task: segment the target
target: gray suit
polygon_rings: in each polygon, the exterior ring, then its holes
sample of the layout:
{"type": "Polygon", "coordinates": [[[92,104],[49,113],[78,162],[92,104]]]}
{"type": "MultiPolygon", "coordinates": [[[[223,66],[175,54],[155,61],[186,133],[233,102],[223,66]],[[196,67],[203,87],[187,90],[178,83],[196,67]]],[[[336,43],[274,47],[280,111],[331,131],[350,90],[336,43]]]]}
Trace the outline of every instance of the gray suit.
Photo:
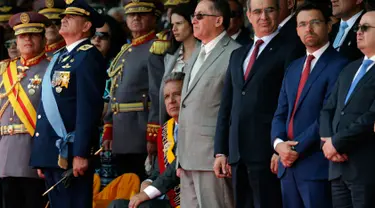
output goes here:
{"type": "Polygon", "coordinates": [[[193,65],[188,68],[183,87],[182,93],[181,108],[179,118],[179,128],[178,157],[179,163],[183,169],[181,176],[181,207],[213,207],[217,208],[224,207],[233,207],[233,199],[230,179],[217,179],[214,174],[213,170],[214,156],[213,150],[214,136],[225,76],[232,51],[241,46],[229,37],[226,34],[218,43],[208,56],[192,81],[189,90],[188,86],[193,65]]]}

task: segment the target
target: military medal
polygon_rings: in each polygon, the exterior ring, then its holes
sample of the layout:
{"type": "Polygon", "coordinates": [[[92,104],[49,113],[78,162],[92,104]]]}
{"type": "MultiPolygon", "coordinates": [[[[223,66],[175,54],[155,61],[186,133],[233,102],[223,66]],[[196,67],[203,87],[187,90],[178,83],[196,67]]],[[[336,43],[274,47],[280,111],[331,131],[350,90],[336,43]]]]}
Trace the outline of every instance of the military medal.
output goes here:
{"type": "Polygon", "coordinates": [[[28,89],[28,93],[31,95],[34,95],[36,93],[36,89],[38,89],[40,84],[41,84],[42,80],[38,74],[37,74],[32,78],[28,80],[30,81],[28,85],[29,86],[27,86],[29,90],[28,89]]]}
{"type": "Polygon", "coordinates": [[[34,95],[36,91],[34,91],[36,90],[32,88],[28,90],[28,92],[30,95],[34,95]]]}
{"type": "Polygon", "coordinates": [[[58,86],[55,88],[55,89],[57,93],[61,93],[62,91],[62,87],[58,86]]]}

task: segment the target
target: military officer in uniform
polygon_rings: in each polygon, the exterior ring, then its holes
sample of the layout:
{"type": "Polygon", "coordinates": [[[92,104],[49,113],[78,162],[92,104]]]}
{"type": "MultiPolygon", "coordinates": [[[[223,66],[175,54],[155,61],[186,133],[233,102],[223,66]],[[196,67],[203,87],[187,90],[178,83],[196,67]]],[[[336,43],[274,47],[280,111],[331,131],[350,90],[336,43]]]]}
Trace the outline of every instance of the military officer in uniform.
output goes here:
{"type": "MultiPolygon", "coordinates": [[[[14,31],[9,26],[8,22],[11,16],[17,13],[21,12],[21,10],[17,7],[12,6],[7,4],[4,4],[0,3],[0,44],[1,42],[0,49],[0,60],[2,60],[8,58],[8,52],[6,47],[4,47],[3,42],[5,45],[5,41],[7,41],[7,37],[9,37],[13,36],[14,31]]],[[[0,206],[1,208],[1,204],[0,206]]]]}
{"type": "Polygon", "coordinates": [[[42,84],[42,97],[37,113],[37,121],[30,163],[32,167],[37,168],[39,176],[45,178],[47,189],[58,182],[63,176],[65,170],[72,168],[74,176],[68,183],[59,185],[48,194],[52,208],[92,208],[93,182],[93,167],[89,165],[91,146],[99,141],[99,129],[103,104],[102,96],[104,92],[105,80],[106,76],[104,59],[100,52],[91,44],[89,40],[96,28],[102,27],[104,23],[98,13],[83,0],[66,0],[67,7],[63,13],[62,24],[59,32],[63,37],[67,45],[53,56],[44,76],[42,84]]]}
{"type": "Polygon", "coordinates": [[[35,0],[33,6],[34,10],[40,12],[38,13],[42,14],[51,20],[53,24],[47,28],[46,29],[46,37],[47,39],[46,52],[49,57],[52,57],[54,53],[55,52],[60,49],[66,45],[65,41],[61,35],[60,36],[59,32],[61,25],[61,18],[60,13],[64,12],[65,6],[65,2],[62,0],[35,0]]]}
{"type": "Polygon", "coordinates": [[[2,181],[1,188],[4,208],[39,208],[44,206],[44,200],[41,194],[45,191],[44,181],[38,177],[37,171],[29,167],[30,154],[34,140],[32,137],[34,135],[36,122],[36,109],[40,101],[41,95],[41,82],[49,62],[45,54],[44,48],[46,41],[44,34],[45,27],[49,26],[50,22],[46,17],[35,12],[17,13],[11,17],[8,24],[14,29],[18,47],[20,51],[21,57],[1,62],[0,66],[1,79],[0,90],[0,174],[2,181]]]}
{"type": "Polygon", "coordinates": [[[132,34],[132,42],[123,46],[120,52],[115,58],[110,67],[109,75],[112,79],[112,84],[110,92],[111,99],[108,105],[108,109],[105,118],[103,145],[109,147],[111,142],[112,150],[116,157],[116,165],[117,173],[121,174],[130,172],[135,173],[139,176],[141,180],[146,178],[144,163],[148,154],[156,153],[156,141],[159,125],[157,112],[149,109],[151,105],[158,102],[158,90],[150,93],[149,86],[154,85],[160,85],[163,72],[157,73],[161,76],[150,79],[149,75],[149,70],[161,70],[148,67],[148,60],[151,53],[161,54],[166,50],[165,45],[163,40],[158,40],[155,31],[157,18],[161,15],[163,6],[158,0],[125,0],[125,5],[126,23],[132,34]]]}

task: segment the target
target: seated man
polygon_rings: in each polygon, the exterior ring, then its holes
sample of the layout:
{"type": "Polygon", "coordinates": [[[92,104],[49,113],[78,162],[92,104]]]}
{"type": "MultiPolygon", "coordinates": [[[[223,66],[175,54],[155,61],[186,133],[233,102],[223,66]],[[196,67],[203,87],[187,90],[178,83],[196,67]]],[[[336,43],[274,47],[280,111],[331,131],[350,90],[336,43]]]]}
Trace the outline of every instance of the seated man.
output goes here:
{"type": "Polygon", "coordinates": [[[164,78],[165,85],[164,88],[164,97],[167,113],[172,118],[165,123],[159,132],[157,144],[158,146],[158,158],[157,166],[150,178],[142,182],[141,187],[141,192],[133,196],[130,200],[116,200],[108,207],[113,208],[123,208],[127,207],[131,208],[142,207],[156,207],[160,208],[179,207],[180,201],[179,190],[180,192],[180,180],[176,175],[175,155],[177,144],[178,117],[180,108],[181,94],[182,87],[183,85],[184,73],[180,72],[174,72],[164,78]],[[167,193],[169,201],[163,200],[152,200],[167,193]]]}

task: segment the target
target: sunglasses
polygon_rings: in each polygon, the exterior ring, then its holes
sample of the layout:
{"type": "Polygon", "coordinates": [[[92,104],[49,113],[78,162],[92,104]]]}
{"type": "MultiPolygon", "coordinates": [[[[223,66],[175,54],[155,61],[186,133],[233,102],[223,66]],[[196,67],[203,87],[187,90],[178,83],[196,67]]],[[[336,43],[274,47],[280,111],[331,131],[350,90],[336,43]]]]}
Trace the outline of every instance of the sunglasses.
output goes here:
{"type": "Polygon", "coordinates": [[[374,26],[371,26],[367,24],[363,24],[365,25],[359,25],[355,26],[354,31],[355,32],[362,31],[360,32],[365,32],[371,28],[375,28],[374,26]]]}
{"type": "Polygon", "coordinates": [[[195,14],[191,15],[191,19],[192,21],[195,17],[197,20],[202,20],[205,16],[218,17],[220,16],[217,15],[209,14],[197,13],[199,14],[195,14]]]}
{"type": "Polygon", "coordinates": [[[110,36],[108,32],[95,32],[94,36],[91,38],[94,39],[97,37],[102,40],[107,40],[111,37],[110,36]]]}
{"type": "Polygon", "coordinates": [[[8,49],[14,44],[16,46],[17,46],[16,39],[10,39],[12,40],[8,40],[4,42],[4,45],[6,49],[8,49]]]}

